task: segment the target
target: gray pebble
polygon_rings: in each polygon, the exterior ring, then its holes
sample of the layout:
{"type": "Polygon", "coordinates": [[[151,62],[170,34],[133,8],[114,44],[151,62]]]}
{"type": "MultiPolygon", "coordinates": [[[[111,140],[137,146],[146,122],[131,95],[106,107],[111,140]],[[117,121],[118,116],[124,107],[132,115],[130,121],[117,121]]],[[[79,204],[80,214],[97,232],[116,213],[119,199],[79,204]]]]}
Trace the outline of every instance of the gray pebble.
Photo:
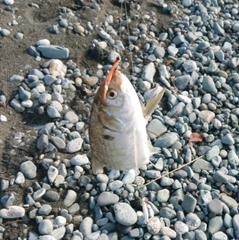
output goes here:
{"type": "Polygon", "coordinates": [[[159,233],[161,229],[161,223],[158,217],[153,217],[149,219],[147,223],[147,229],[149,233],[154,235],[159,234],[159,233]]]}
{"type": "Polygon", "coordinates": [[[203,79],[203,81],[202,86],[205,91],[209,93],[215,94],[217,93],[217,89],[213,80],[210,76],[206,75],[208,76],[204,76],[203,79]]]}
{"type": "Polygon", "coordinates": [[[13,205],[6,208],[2,208],[0,211],[0,217],[4,219],[9,219],[20,218],[24,216],[25,216],[25,209],[22,207],[13,205]]]}
{"type": "Polygon", "coordinates": [[[68,190],[67,191],[67,192],[63,201],[63,205],[66,207],[70,207],[76,200],[77,196],[77,193],[74,191],[70,189],[68,190]]]}
{"type": "Polygon", "coordinates": [[[21,162],[20,169],[22,173],[23,173],[26,178],[31,179],[35,178],[37,173],[37,168],[35,164],[32,161],[28,160],[30,161],[26,161],[22,163],[21,162]]]}
{"type": "Polygon", "coordinates": [[[50,118],[57,118],[61,117],[60,113],[59,112],[56,108],[52,106],[48,106],[47,109],[47,113],[50,118]]]}
{"type": "Polygon", "coordinates": [[[223,225],[223,221],[221,216],[217,216],[212,218],[209,220],[208,228],[208,232],[211,234],[213,234],[217,232],[221,229],[223,225]]]}
{"type": "Polygon", "coordinates": [[[10,104],[12,108],[18,112],[24,112],[25,109],[22,105],[21,107],[21,103],[16,99],[12,99],[14,100],[11,100],[10,104]]]}
{"type": "Polygon", "coordinates": [[[142,73],[141,77],[142,79],[151,83],[153,82],[153,79],[156,71],[155,68],[154,64],[151,62],[145,66],[142,73]]]}
{"type": "Polygon", "coordinates": [[[182,206],[182,207],[187,213],[194,212],[197,204],[197,200],[191,195],[185,195],[184,199],[181,206],[182,206]]]}
{"type": "Polygon", "coordinates": [[[42,220],[38,226],[38,230],[40,234],[44,235],[49,234],[53,231],[53,226],[52,222],[48,219],[43,219],[45,220],[42,220]]]}
{"type": "Polygon", "coordinates": [[[83,141],[84,140],[80,137],[76,138],[68,142],[66,146],[66,151],[69,153],[74,153],[80,151],[82,147],[83,141]]]}
{"type": "Polygon", "coordinates": [[[37,47],[37,51],[39,51],[42,55],[44,57],[52,59],[67,59],[69,56],[69,49],[64,47],[53,45],[41,45],[37,47]]]}
{"type": "Polygon", "coordinates": [[[113,204],[115,204],[119,201],[119,197],[117,195],[110,192],[104,192],[100,193],[97,199],[97,204],[100,206],[105,206],[113,204]]]}
{"type": "Polygon", "coordinates": [[[208,203],[208,207],[209,211],[218,215],[222,213],[223,207],[223,206],[220,200],[218,199],[214,199],[208,203]]]}
{"type": "Polygon", "coordinates": [[[90,163],[89,162],[89,160],[86,154],[81,154],[83,155],[78,154],[76,155],[70,159],[70,163],[75,166],[76,164],[76,166],[80,166],[86,164],[90,163]]]}
{"type": "Polygon", "coordinates": [[[201,222],[200,218],[197,215],[193,213],[189,213],[186,215],[185,222],[189,228],[190,231],[195,230],[200,226],[201,222]]]}
{"type": "Polygon", "coordinates": [[[158,139],[155,142],[154,147],[167,148],[171,146],[177,141],[179,136],[178,135],[177,133],[171,132],[170,133],[166,133],[158,139]]]}
{"type": "Polygon", "coordinates": [[[117,222],[125,226],[130,226],[136,223],[137,219],[137,217],[136,213],[132,207],[128,204],[127,203],[119,202],[114,205],[114,211],[117,222]]]}
{"type": "Polygon", "coordinates": [[[64,140],[58,137],[54,136],[53,135],[50,139],[50,141],[57,149],[61,151],[62,150],[64,150],[66,145],[64,140]]]}
{"type": "Polygon", "coordinates": [[[79,229],[81,233],[82,233],[84,237],[90,235],[92,233],[93,219],[89,217],[85,217],[87,218],[84,218],[80,224],[80,225],[79,229]]]}

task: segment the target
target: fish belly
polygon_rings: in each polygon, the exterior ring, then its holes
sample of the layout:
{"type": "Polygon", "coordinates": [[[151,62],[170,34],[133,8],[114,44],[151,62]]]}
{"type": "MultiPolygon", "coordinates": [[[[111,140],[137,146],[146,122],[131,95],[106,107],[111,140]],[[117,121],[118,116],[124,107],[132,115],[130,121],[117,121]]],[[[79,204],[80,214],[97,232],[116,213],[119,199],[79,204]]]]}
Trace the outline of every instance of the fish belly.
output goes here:
{"type": "Polygon", "coordinates": [[[92,154],[92,168],[94,173],[102,172],[103,167],[106,166],[112,169],[121,170],[127,170],[141,167],[149,162],[149,153],[147,139],[147,134],[145,126],[141,124],[135,124],[134,127],[127,132],[117,132],[111,131],[98,122],[93,120],[97,120],[92,114],[92,118],[90,124],[90,138],[92,154]]]}

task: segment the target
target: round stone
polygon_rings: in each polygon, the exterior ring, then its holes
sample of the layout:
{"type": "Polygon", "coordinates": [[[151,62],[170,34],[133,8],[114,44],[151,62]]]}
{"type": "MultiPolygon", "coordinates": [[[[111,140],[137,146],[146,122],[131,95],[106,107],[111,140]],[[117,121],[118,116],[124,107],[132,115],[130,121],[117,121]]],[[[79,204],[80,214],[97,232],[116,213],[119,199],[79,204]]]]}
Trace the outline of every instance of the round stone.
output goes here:
{"type": "Polygon", "coordinates": [[[49,234],[53,231],[53,226],[52,222],[48,219],[43,219],[45,220],[42,220],[38,226],[38,230],[40,234],[44,235],[49,234]]]}
{"type": "Polygon", "coordinates": [[[127,203],[119,202],[114,205],[114,211],[117,222],[125,226],[130,226],[136,223],[137,219],[137,215],[133,208],[128,204],[127,203]]]}

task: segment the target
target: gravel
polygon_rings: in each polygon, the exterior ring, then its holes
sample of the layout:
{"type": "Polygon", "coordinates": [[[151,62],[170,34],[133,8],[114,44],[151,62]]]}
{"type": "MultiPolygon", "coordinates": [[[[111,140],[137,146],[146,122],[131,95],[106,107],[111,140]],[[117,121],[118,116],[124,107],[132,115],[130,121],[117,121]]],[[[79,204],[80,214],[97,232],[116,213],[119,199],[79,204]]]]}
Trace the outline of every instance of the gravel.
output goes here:
{"type": "MultiPolygon", "coordinates": [[[[92,47],[105,51],[107,61],[93,69],[79,69],[75,62],[69,59],[70,53],[67,47],[54,45],[47,39],[41,39],[27,49],[29,54],[35,57],[50,58],[40,69],[31,69],[25,77],[14,75],[7,82],[18,84],[17,92],[10,102],[10,106],[20,114],[34,109],[40,116],[45,114],[50,120],[38,128],[38,136],[35,144],[40,153],[38,159],[23,159],[18,172],[13,180],[1,179],[1,205],[0,216],[3,220],[19,218],[34,220],[37,227],[27,233],[29,239],[113,240],[140,239],[239,239],[238,189],[239,141],[238,135],[239,99],[238,89],[239,77],[236,71],[239,63],[237,54],[238,16],[238,4],[231,1],[198,1],[184,0],[179,3],[168,4],[158,1],[162,11],[173,16],[171,28],[164,26],[160,31],[154,21],[156,13],[146,13],[138,11],[138,17],[145,20],[129,30],[130,45],[118,39],[117,34],[125,28],[127,20],[119,19],[121,26],[116,28],[113,21],[118,14],[105,16],[105,23],[88,22],[85,26],[77,22],[73,24],[69,16],[77,13],[66,7],[60,9],[61,13],[58,23],[50,28],[50,33],[63,34],[59,29],[70,29],[83,37],[95,30],[98,36],[92,41],[92,47]],[[161,105],[154,112],[147,125],[150,140],[158,150],[150,159],[151,163],[138,170],[133,169],[125,172],[106,168],[103,174],[92,175],[89,151],[88,122],[92,97],[116,58],[120,56],[123,69],[131,68],[129,60],[122,57],[124,51],[133,51],[133,74],[128,76],[135,88],[142,102],[147,102],[157,82],[167,89],[161,105]],[[11,185],[17,184],[23,187],[30,180],[34,180],[33,184],[25,189],[23,202],[16,207],[15,193],[11,191],[11,185]],[[84,113],[73,108],[75,104],[84,105],[84,113]],[[75,99],[79,91],[86,93],[76,104],[75,99]],[[192,133],[201,133],[201,138],[194,140],[192,133]],[[39,172],[42,178],[40,182],[34,181],[39,172]],[[138,40],[142,40],[142,47],[138,40]],[[58,204],[56,209],[53,204],[58,204]]],[[[0,29],[1,36],[8,37],[12,33],[6,29],[0,29]]],[[[23,142],[24,136],[15,135],[15,140],[19,145],[23,142]]],[[[92,8],[100,12],[100,5],[93,3],[92,8]]],[[[8,120],[1,115],[1,125],[8,120]]],[[[6,5],[12,5],[13,1],[4,0],[6,5]]],[[[24,36],[19,33],[17,38],[20,42],[24,36]]],[[[6,103],[6,99],[0,95],[1,102],[6,103]]],[[[0,229],[1,237],[6,229],[0,229]]]]}

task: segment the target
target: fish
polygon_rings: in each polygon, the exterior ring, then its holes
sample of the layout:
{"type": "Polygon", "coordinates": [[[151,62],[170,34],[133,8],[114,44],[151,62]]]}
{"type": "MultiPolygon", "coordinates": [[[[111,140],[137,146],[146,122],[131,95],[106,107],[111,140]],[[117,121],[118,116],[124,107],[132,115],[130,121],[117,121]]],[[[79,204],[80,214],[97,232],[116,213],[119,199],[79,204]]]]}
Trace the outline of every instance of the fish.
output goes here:
{"type": "Polygon", "coordinates": [[[93,174],[103,173],[103,169],[105,166],[111,169],[124,170],[137,169],[149,163],[150,150],[149,149],[149,141],[146,126],[146,118],[153,112],[164,93],[164,90],[154,96],[151,101],[148,102],[146,106],[142,107],[136,92],[133,86],[127,77],[121,71],[117,70],[119,63],[119,59],[116,59],[111,69],[106,78],[100,86],[96,94],[92,105],[89,123],[89,137],[91,149],[91,161],[93,174]]]}

